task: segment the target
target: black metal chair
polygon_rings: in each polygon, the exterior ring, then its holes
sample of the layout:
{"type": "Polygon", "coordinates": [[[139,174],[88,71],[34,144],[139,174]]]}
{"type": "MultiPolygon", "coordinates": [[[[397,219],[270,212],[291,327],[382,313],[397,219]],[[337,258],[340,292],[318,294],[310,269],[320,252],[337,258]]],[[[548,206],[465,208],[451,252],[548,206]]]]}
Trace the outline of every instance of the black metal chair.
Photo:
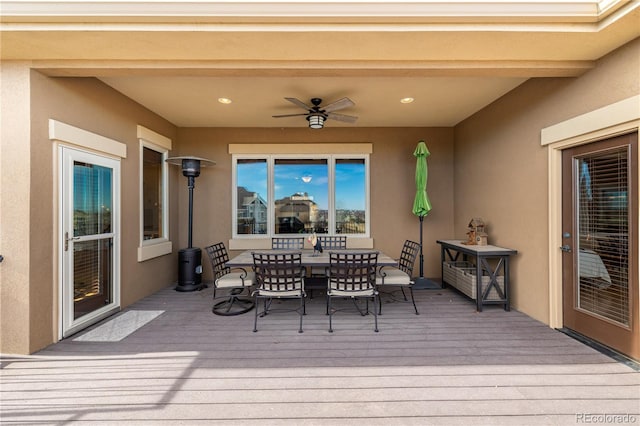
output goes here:
{"type": "Polygon", "coordinates": [[[322,235],[318,235],[317,237],[323,249],[329,250],[336,249],[347,249],[347,235],[332,236],[322,235]]]}
{"type": "Polygon", "coordinates": [[[272,249],[293,250],[302,250],[304,247],[304,237],[272,237],[272,249]]]}
{"type": "Polygon", "coordinates": [[[333,314],[337,311],[332,305],[332,299],[337,298],[351,298],[362,316],[369,314],[369,299],[373,300],[374,330],[378,333],[377,310],[378,305],[377,301],[378,293],[375,286],[378,255],[377,251],[343,251],[341,252],[329,252],[330,264],[328,268],[327,299],[327,313],[329,317],[329,332],[333,332],[332,321],[333,314]],[[358,305],[358,299],[365,299],[366,306],[364,310],[358,305]]]}
{"type": "Polygon", "coordinates": [[[250,290],[254,283],[255,277],[253,272],[248,272],[242,268],[230,268],[225,265],[229,258],[224,242],[220,242],[209,246],[205,248],[209,258],[213,272],[214,284],[213,297],[214,301],[212,312],[217,315],[229,316],[242,314],[247,312],[254,307],[254,302],[251,296],[250,290]],[[224,300],[217,301],[216,292],[220,289],[224,289],[228,291],[227,295],[220,297],[224,300]],[[242,293],[247,289],[247,293],[243,298],[242,293]]]}
{"type": "MultiPolygon", "coordinates": [[[[376,280],[376,284],[382,296],[382,288],[387,287],[397,287],[401,290],[405,302],[408,302],[404,289],[408,287],[416,315],[419,315],[414,299],[413,288],[414,282],[412,278],[412,273],[415,261],[420,249],[420,244],[410,240],[405,240],[400,257],[398,260],[398,267],[386,266],[382,266],[379,270],[376,280]]],[[[380,306],[379,313],[382,314],[382,297],[378,297],[380,306]]]]}
{"type": "Polygon", "coordinates": [[[256,308],[253,332],[256,332],[258,316],[263,317],[273,310],[271,306],[274,299],[300,299],[300,307],[295,309],[300,315],[299,333],[303,333],[303,315],[306,315],[304,282],[305,270],[301,263],[301,252],[268,252],[252,252],[257,288],[252,292],[255,299],[256,308]],[[260,313],[260,299],[264,304],[260,313]]]}
{"type": "MultiPolygon", "coordinates": [[[[330,250],[347,249],[347,235],[339,236],[328,236],[324,235],[322,236],[317,236],[318,241],[320,244],[323,250],[330,250]]],[[[326,278],[326,269],[318,267],[311,267],[311,276],[316,277],[326,278]]]]}

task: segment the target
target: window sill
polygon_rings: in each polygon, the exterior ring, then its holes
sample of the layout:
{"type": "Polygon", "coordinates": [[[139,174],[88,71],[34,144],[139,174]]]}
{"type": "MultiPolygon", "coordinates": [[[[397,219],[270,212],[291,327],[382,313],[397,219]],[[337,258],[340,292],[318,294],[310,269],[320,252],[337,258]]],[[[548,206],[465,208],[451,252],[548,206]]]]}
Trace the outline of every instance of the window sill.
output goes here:
{"type": "Polygon", "coordinates": [[[172,241],[164,241],[162,242],[154,243],[138,247],[138,262],[142,262],[147,260],[161,256],[172,253],[172,241]]]}

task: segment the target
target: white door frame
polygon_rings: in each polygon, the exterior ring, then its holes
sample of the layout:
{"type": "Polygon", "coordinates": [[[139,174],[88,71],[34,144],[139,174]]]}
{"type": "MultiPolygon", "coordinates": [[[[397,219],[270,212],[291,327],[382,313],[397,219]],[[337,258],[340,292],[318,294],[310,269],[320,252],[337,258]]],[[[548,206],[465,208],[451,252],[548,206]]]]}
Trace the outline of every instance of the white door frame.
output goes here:
{"type": "MultiPolygon", "coordinates": [[[[57,167],[57,196],[58,206],[56,210],[58,226],[58,232],[56,248],[57,279],[58,310],[57,314],[58,332],[58,340],[63,339],[62,312],[63,259],[64,235],[62,223],[62,196],[63,192],[62,179],[62,163],[61,146],[64,146],[86,152],[93,153],[118,161],[127,157],[127,145],[115,140],[68,124],[54,119],[49,119],[49,138],[54,145],[54,151],[58,156],[56,163],[57,167]]],[[[113,203],[115,211],[112,215],[115,236],[113,249],[114,253],[114,291],[117,291],[118,305],[120,304],[120,259],[121,255],[120,204],[120,171],[117,174],[118,184],[113,186],[115,191],[113,203]]],[[[103,316],[107,316],[111,313],[104,313],[103,316]]],[[[96,322],[102,318],[95,318],[96,322]]]]}

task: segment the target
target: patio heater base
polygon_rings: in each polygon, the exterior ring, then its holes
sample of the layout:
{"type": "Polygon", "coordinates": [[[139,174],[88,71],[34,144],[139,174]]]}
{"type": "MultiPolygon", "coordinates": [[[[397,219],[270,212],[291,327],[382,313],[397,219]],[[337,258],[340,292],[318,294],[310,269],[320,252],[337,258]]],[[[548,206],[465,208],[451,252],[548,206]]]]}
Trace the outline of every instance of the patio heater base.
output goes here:
{"type": "Polygon", "coordinates": [[[185,292],[200,290],[206,287],[202,282],[201,248],[187,248],[179,250],[179,274],[178,283],[175,289],[176,291],[185,292]]]}

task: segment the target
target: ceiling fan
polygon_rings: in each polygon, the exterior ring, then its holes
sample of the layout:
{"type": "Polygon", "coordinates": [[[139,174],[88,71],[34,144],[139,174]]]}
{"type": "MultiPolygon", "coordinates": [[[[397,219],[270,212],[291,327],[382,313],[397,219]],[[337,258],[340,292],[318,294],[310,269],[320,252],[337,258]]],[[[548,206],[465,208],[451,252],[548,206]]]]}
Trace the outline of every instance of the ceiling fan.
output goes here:
{"type": "Polygon", "coordinates": [[[306,113],[293,114],[277,115],[272,116],[275,118],[298,116],[306,116],[306,118],[309,122],[309,127],[313,129],[319,129],[323,128],[325,119],[332,119],[353,124],[359,117],[335,113],[335,111],[356,105],[349,98],[345,97],[325,106],[320,106],[322,99],[318,98],[311,98],[312,107],[295,98],[291,98],[285,97],[286,100],[306,110],[306,113]]]}

